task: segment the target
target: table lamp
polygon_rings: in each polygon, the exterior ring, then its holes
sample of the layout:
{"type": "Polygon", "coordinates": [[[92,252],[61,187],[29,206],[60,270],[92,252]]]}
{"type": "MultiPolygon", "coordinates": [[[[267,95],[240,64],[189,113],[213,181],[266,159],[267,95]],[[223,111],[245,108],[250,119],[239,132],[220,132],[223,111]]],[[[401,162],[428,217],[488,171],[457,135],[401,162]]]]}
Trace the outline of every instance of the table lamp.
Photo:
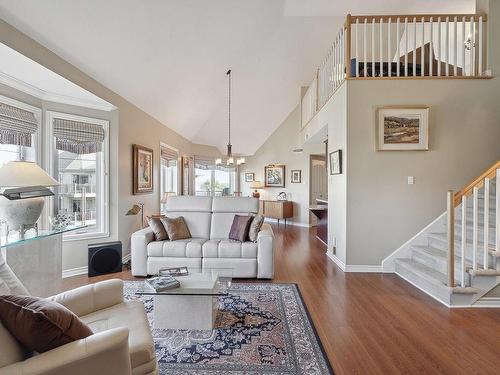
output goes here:
{"type": "Polygon", "coordinates": [[[59,183],[34,162],[22,161],[11,161],[0,167],[0,188],[10,188],[4,190],[0,199],[0,217],[6,220],[10,229],[18,230],[23,234],[28,228],[35,228],[44,206],[45,201],[44,197],[55,195],[48,187],[57,186],[59,183]]]}
{"type": "Polygon", "coordinates": [[[256,180],[255,180],[250,184],[250,188],[255,190],[252,193],[252,197],[259,198],[260,198],[260,194],[258,190],[261,189],[263,189],[263,187],[260,181],[256,180]]]}

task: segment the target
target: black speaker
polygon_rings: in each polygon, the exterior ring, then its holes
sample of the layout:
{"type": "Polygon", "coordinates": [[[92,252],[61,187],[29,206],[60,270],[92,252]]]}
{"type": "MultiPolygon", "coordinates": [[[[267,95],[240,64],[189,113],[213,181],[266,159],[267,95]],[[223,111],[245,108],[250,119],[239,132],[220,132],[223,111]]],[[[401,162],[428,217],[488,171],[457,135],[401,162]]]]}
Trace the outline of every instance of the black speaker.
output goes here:
{"type": "Polygon", "coordinates": [[[113,273],[122,271],[122,245],[120,241],[111,242],[88,245],[88,275],[89,277],[113,273]]]}

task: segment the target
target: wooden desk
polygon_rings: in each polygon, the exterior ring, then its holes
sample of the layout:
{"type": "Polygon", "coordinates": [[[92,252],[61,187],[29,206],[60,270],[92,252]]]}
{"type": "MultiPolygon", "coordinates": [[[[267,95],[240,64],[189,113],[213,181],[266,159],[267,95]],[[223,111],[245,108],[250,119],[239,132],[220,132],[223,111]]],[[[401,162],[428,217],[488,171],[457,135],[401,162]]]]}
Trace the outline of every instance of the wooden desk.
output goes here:
{"type": "Polygon", "coordinates": [[[260,200],[259,205],[259,211],[264,217],[273,218],[278,220],[278,224],[279,226],[280,219],[284,219],[286,227],[286,219],[293,217],[293,201],[264,200],[260,200]]]}

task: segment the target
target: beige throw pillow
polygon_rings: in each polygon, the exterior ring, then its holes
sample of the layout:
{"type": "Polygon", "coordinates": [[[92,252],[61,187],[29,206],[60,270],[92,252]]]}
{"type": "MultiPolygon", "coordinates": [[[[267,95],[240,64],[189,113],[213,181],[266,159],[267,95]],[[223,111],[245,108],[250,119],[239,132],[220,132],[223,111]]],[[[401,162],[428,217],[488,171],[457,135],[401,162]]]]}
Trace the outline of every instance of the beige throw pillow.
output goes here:
{"type": "Polygon", "coordinates": [[[165,228],[169,238],[172,241],[192,238],[191,234],[185,222],[184,218],[181,215],[180,217],[174,218],[162,217],[161,220],[165,228]]]}
{"type": "Polygon", "coordinates": [[[161,220],[161,217],[147,217],[148,225],[149,225],[155,236],[155,240],[157,241],[161,241],[168,240],[168,235],[166,230],[161,220]]]}
{"type": "Polygon", "coordinates": [[[264,221],[264,217],[262,215],[258,214],[258,215],[254,216],[249,229],[248,235],[249,241],[256,242],[258,237],[258,234],[264,221]]]}

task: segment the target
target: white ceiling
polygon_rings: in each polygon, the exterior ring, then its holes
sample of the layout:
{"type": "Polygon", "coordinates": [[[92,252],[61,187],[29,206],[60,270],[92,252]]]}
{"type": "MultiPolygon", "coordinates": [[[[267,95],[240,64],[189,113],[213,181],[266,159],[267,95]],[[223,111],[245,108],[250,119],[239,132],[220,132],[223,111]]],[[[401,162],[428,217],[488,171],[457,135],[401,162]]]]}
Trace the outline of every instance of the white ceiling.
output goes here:
{"type": "Polygon", "coordinates": [[[59,102],[91,108],[105,110],[111,110],[115,107],[93,94],[21,54],[5,45],[0,42],[0,82],[44,100],[59,102]]]}
{"type": "Polygon", "coordinates": [[[8,22],[149,114],[194,142],[216,146],[223,150],[227,141],[227,84],[225,72],[230,67],[233,71],[233,85],[232,142],[235,153],[252,154],[282,122],[299,102],[299,88],[309,83],[346,14],[433,12],[472,12],[474,1],[458,0],[343,0],[339,1],[327,0],[151,0],[144,2],[133,0],[87,0],[75,1],[53,0],[36,1],[24,0],[0,0],[0,16],[8,22]]]}

